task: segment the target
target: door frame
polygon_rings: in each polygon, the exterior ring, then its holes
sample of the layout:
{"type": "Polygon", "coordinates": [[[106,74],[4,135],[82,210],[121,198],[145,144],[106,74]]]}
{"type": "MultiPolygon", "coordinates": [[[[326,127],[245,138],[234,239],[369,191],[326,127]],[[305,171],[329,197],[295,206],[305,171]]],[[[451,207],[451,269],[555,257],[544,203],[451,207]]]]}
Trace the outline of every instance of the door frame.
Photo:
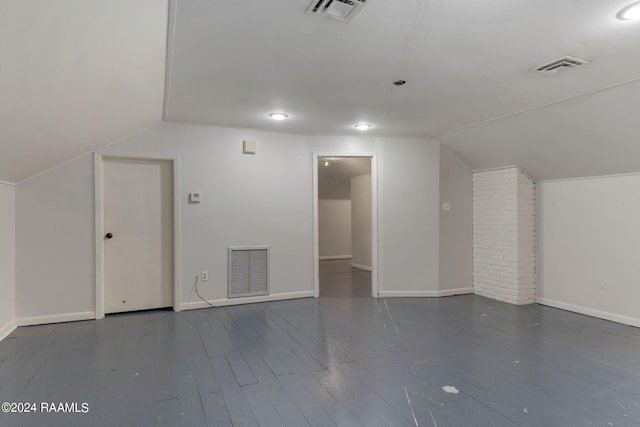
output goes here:
{"type": "Polygon", "coordinates": [[[373,297],[379,297],[379,242],[378,203],[379,196],[378,191],[378,153],[374,152],[348,152],[313,152],[312,176],[313,188],[313,253],[314,285],[314,297],[319,297],[319,226],[318,207],[319,201],[318,178],[318,159],[322,157],[371,157],[371,187],[372,185],[371,200],[372,229],[371,250],[371,292],[373,297]]]}
{"type": "Polygon", "coordinates": [[[179,156],[169,157],[150,155],[104,155],[98,152],[94,152],[94,211],[95,219],[94,223],[95,259],[95,319],[102,319],[105,315],[105,279],[104,238],[104,160],[165,161],[170,162],[172,166],[173,182],[173,311],[180,311],[181,296],[180,253],[180,163],[179,156]]]}

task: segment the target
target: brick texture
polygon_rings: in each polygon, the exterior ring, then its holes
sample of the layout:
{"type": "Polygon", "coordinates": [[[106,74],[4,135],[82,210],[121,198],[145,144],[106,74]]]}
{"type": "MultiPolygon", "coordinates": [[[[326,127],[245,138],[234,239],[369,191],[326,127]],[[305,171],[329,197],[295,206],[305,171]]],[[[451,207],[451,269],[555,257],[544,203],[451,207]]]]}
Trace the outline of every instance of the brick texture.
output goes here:
{"type": "Polygon", "coordinates": [[[534,302],[536,282],[535,213],[535,184],[519,167],[477,172],[473,173],[473,282],[475,293],[491,298],[515,304],[529,304],[534,302]]]}

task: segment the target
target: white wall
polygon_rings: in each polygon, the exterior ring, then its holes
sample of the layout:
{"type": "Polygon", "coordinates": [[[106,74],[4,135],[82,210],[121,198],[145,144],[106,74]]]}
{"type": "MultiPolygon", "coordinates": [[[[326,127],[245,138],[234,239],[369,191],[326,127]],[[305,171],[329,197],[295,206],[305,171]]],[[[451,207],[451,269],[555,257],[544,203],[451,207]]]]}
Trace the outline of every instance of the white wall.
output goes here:
{"type": "Polygon", "coordinates": [[[89,154],[78,159],[19,184],[16,188],[16,317],[21,325],[21,318],[64,315],[60,320],[73,320],[79,318],[91,318],[95,306],[94,275],[94,210],[93,155],[89,154]]]}
{"type": "Polygon", "coordinates": [[[14,329],[15,283],[15,186],[8,184],[0,183],[0,340],[14,329]]]}
{"type": "Polygon", "coordinates": [[[371,175],[362,175],[351,178],[351,232],[351,243],[352,255],[351,266],[371,271],[372,261],[372,186],[371,175]]]}
{"type": "Polygon", "coordinates": [[[381,221],[382,258],[380,288],[382,296],[437,296],[439,292],[439,142],[419,138],[384,138],[383,159],[379,176],[383,194],[382,208],[379,214],[381,221]]]}
{"type": "MultiPolygon", "coordinates": [[[[209,270],[209,281],[199,286],[200,292],[205,298],[223,303],[227,293],[227,245],[271,245],[271,292],[278,297],[312,296],[313,292],[312,152],[378,152],[380,256],[379,283],[382,296],[439,296],[439,143],[421,138],[319,137],[280,134],[244,129],[218,128],[165,122],[103,148],[100,152],[105,155],[160,157],[180,157],[180,238],[182,299],[185,308],[203,306],[193,290],[195,276],[202,270],[209,270]],[[242,139],[257,140],[257,155],[242,155],[242,139]],[[204,199],[200,204],[187,204],[187,193],[201,191],[204,199]]],[[[16,189],[16,316],[19,323],[72,320],[92,316],[95,309],[94,261],[93,158],[87,155],[19,184],[16,189]]]]}
{"type": "Polygon", "coordinates": [[[640,175],[628,175],[573,180],[539,182],[537,186],[538,218],[537,234],[539,251],[538,278],[538,302],[619,322],[640,326],[640,229],[640,175]]]}
{"type": "Polygon", "coordinates": [[[352,249],[351,238],[352,233],[351,220],[351,200],[347,199],[319,199],[318,208],[319,244],[319,253],[320,259],[336,259],[351,258],[352,249]]]}
{"type": "Polygon", "coordinates": [[[439,278],[440,290],[457,290],[461,292],[472,292],[472,173],[470,168],[448,148],[440,146],[440,260],[440,274],[439,278]],[[449,203],[450,210],[445,212],[441,209],[444,202],[449,203]]]}
{"type": "Polygon", "coordinates": [[[195,276],[202,270],[209,270],[209,281],[199,283],[200,295],[209,300],[223,300],[227,298],[228,246],[271,245],[270,291],[272,295],[289,296],[311,296],[313,291],[312,228],[311,208],[312,204],[311,165],[304,136],[279,134],[245,129],[218,128],[171,123],[162,123],[157,126],[100,150],[104,155],[180,156],[181,263],[182,303],[200,302],[194,291],[195,276]],[[242,154],[242,141],[247,139],[257,141],[256,155],[242,154]],[[203,201],[198,204],[187,204],[187,194],[193,191],[201,191],[203,201]]]}
{"type": "Polygon", "coordinates": [[[338,179],[329,173],[324,166],[320,166],[318,170],[318,195],[319,199],[350,199],[351,195],[350,181],[348,178],[342,179],[338,179]]]}

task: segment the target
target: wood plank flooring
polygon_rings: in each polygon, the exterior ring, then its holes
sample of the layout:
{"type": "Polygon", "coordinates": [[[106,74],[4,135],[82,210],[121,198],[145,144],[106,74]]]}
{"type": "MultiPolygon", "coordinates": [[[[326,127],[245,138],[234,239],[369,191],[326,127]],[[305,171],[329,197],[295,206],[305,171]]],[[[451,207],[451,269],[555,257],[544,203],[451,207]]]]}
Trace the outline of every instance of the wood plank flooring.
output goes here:
{"type": "Polygon", "coordinates": [[[356,268],[351,267],[351,259],[346,259],[342,260],[324,260],[319,262],[319,289],[321,297],[372,297],[371,284],[371,272],[356,268]]]}
{"type": "Polygon", "coordinates": [[[111,316],[103,320],[19,328],[0,344],[0,402],[88,402],[89,413],[0,414],[0,426],[431,426],[435,427],[492,426],[640,426],[640,329],[536,305],[516,307],[472,295],[434,299],[318,298],[181,312],[158,311],[111,316]]]}

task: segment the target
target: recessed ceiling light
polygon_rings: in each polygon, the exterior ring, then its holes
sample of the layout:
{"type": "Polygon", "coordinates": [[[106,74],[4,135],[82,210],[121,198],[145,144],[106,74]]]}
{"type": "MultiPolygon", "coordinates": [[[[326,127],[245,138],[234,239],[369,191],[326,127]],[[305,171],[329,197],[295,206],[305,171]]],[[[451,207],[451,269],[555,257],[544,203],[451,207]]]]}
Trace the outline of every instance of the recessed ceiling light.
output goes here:
{"type": "Polygon", "coordinates": [[[355,124],[354,127],[359,130],[364,131],[369,129],[373,126],[371,124],[367,123],[357,123],[359,124],[355,124]]]}
{"type": "Polygon", "coordinates": [[[625,20],[635,20],[640,19],[640,2],[636,2],[622,9],[617,15],[618,19],[625,20]]]}
{"type": "Polygon", "coordinates": [[[271,113],[270,112],[269,117],[275,120],[283,120],[289,117],[288,116],[288,115],[284,113],[271,113]]]}
{"type": "Polygon", "coordinates": [[[325,167],[329,166],[329,161],[325,161],[324,165],[325,167]]]}

